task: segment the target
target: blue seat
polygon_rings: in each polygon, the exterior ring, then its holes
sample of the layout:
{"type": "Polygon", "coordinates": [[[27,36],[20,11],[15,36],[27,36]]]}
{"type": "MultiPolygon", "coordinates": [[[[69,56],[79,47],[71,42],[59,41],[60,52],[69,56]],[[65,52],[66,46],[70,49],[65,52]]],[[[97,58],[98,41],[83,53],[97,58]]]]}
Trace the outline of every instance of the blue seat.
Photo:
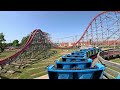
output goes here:
{"type": "Polygon", "coordinates": [[[86,61],[87,60],[86,57],[74,57],[70,56],[72,57],[68,57],[65,55],[63,56],[62,57],[62,61],[67,61],[65,62],[74,61],[72,60],[77,61],[86,61]]]}
{"type": "Polygon", "coordinates": [[[102,64],[98,63],[97,63],[94,68],[90,68],[78,70],[66,70],[58,69],[53,65],[48,66],[48,73],[49,79],[102,79],[105,68],[102,64]]]}
{"type": "Polygon", "coordinates": [[[78,69],[89,68],[91,67],[92,63],[93,60],[91,59],[86,60],[88,61],[83,61],[75,62],[69,61],[63,62],[59,60],[56,60],[56,66],[57,68],[66,69],[70,69],[74,68],[78,69]]]}

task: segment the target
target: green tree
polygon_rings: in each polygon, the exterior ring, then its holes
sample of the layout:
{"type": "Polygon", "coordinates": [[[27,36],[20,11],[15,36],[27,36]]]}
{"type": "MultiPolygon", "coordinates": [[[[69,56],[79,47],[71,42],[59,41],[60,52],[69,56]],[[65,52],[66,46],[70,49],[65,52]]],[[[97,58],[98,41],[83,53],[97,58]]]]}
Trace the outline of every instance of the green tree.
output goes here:
{"type": "Polygon", "coordinates": [[[27,42],[29,35],[28,35],[24,37],[23,37],[20,44],[23,45],[27,42]]]}
{"type": "Polygon", "coordinates": [[[5,41],[6,41],[4,37],[3,33],[0,33],[0,43],[4,42],[5,41]]]}
{"type": "Polygon", "coordinates": [[[2,47],[5,48],[7,47],[7,44],[6,43],[2,43],[2,47]]]}
{"type": "Polygon", "coordinates": [[[6,43],[6,47],[12,46],[12,43],[6,43]]]}
{"type": "Polygon", "coordinates": [[[0,33],[0,52],[3,52],[4,51],[4,47],[6,45],[2,43],[5,43],[6,39],[5,41],[4,34],[2,33],[0,33]]]}
{"type": "Polygon", "coordinates": [[[18,40],[14,40],[12,44],[14,47],[18,47],[19,45],[19,41],[18,40]]]}

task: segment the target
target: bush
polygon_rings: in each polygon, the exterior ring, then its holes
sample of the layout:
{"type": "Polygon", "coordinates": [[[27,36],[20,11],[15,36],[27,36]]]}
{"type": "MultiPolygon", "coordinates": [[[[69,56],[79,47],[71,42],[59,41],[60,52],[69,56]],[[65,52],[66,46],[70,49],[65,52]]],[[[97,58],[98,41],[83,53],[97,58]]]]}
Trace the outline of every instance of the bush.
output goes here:
{"type": "Polygon", "coordinates": [[[4,48],[0,47],[0,52],[3,52],[4,50],[4,48]]]}

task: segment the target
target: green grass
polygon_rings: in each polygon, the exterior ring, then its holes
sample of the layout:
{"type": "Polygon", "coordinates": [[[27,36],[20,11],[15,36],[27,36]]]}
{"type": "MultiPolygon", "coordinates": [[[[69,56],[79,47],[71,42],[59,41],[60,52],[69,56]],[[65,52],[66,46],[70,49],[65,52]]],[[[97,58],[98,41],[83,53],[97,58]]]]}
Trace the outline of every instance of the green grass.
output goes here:
{"type": "MultiPolygon", "coordinates": [[[[51,63],[47,63],[46,64],[47,60],[43,61],[38,61],[37,63],[33,64],[29,67],[24,68],[26,69],[19,70],[23,73],[10,74],[12,75],[8,74],[10,75],[6,75],[6,77],[13,79],[17,79],[15,78],[20,79],[29,79],[27,78],[31,79],[33,76],[30,75],[36,74],[34,77],[37,75],[38,76],[37,74],[42,75],[44,75],[39,73],[42,72],[46,71],[46,67],[50,64],[54,64],[51,60],[51,63]],[[43,63],[44,61],[44,65],[43,63]]],[[[46,73],[48,72],[44,73],[44,74],[48,74],[46,73]]]]}
{"type": "Polygon", "coordinates": [[[118,58],[114,59],[110,60],[110,61],[115,62],[120,64],[120,58],[118,58]]]}
{"type": "MultiPolygon", "coordinates": [[[[35,63],[30,65],[27,67],[23,69],[20,69],[21,73],[9,74],[5,74],[4,76],[8,77],[6,78],[15,79],[31,79],[39,77],[43,75],[47,74],[47,66],[52,64],[55,65],[55,62],[54,61],[59,58],[64,54],[60,53],[64,51],[62,50],[57,49],[57,54],[55,54],[49,58],[45,59],[41,61],[42,60],[39,60],[35,63]]],[[[69,53],[71,51],[65,51],[69,53]]]]}
{"type": "Polygon", "coordinates": [[[1,53],[0,54],[0,59],[4,59],[16,53],[16,51],[5,51],[1,53]]]}
{"type": "MultiPolygon", "coordinates": [[[[105,71],[106,72],[115,77],[117,77],[117,73],[115,74],[114,74],[106,68],[105,71]]],[[[111,66],[107,66],[107,67],[120,73],[120,69],[115,68],[111,66]]]]}
{"type": "MultiPolygon", "coordinates": [[[[106,67],[107,67],[120,73],[120,69],[110,66],[106,65],[106,67]]],[[[106,68],[105,71],[106,72],[115,77],[117,77],[117,73],[115,74],[114,74],[106,68]]],[[[110,60],[111,62],[115,62],[120,64],[120,58],[118,58],[110,60]]]]}
{"type": "Polygon", "coordinates": [[[120,72],[120,69],[115,68],[111,66],[107,66],[107,67],[116,71],[120,72]]]}
{"type": "MultiPolygon", "coordinates": [[[[106,72],[115,77],[117,76],[115,75],[107,69],[105,69],[105,73],[106,72]]],[[[110,69],[112,69],[111,67],[110,69]]],[[[108,66],[108,68],[109,68],[109,67],[108,66]]]]}

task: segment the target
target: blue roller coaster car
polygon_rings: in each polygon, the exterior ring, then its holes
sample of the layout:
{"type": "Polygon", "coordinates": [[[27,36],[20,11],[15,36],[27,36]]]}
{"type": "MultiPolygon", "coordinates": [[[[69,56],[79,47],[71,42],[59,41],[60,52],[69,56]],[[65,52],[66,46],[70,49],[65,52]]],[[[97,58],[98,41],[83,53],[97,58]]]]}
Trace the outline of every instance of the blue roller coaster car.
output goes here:
{"type": "Polygon", "coordinates": [[[74,69],[62,70],[64,69],[58,69],[53,65],[48,66],[48,73],[49,79],[102,79],[105,68],[102,64],[98,63],[97,63],[94,68],[86,68],[78,70],[76,69],[72,70],[74,69]]]}
{"type": "Polygon", "coordinates": [[[87,61],[87,58],[85,57],[72,57],[62,56],[62,61],[64,62],[77,61],[87,61]]]}
{"type": "Polygon", "coordinates": [[[82,54],[78,55],[74,54],[75,55],[69,54],[65,54],[67,55],[63,55],[63,57],[67,57],[78,58],[87,58],[86,55],[87,54],[82,54]]]}
{"type": "Polygon", "coordinates": [[[92,64],[92,59],[88,59],[87,61],[73,62],[72,61],[68,62],[63,62],[59,60],[56,60],[56,67],[59,69],[67,69],[65,70],[70,69],[80,69],[87,68],[91,68],[92,64]]]}
{"type": "Polygon", "coordinates": [[[120,75],[119,74],[116,78],[116,79],[120,79],[120,75]]]}

